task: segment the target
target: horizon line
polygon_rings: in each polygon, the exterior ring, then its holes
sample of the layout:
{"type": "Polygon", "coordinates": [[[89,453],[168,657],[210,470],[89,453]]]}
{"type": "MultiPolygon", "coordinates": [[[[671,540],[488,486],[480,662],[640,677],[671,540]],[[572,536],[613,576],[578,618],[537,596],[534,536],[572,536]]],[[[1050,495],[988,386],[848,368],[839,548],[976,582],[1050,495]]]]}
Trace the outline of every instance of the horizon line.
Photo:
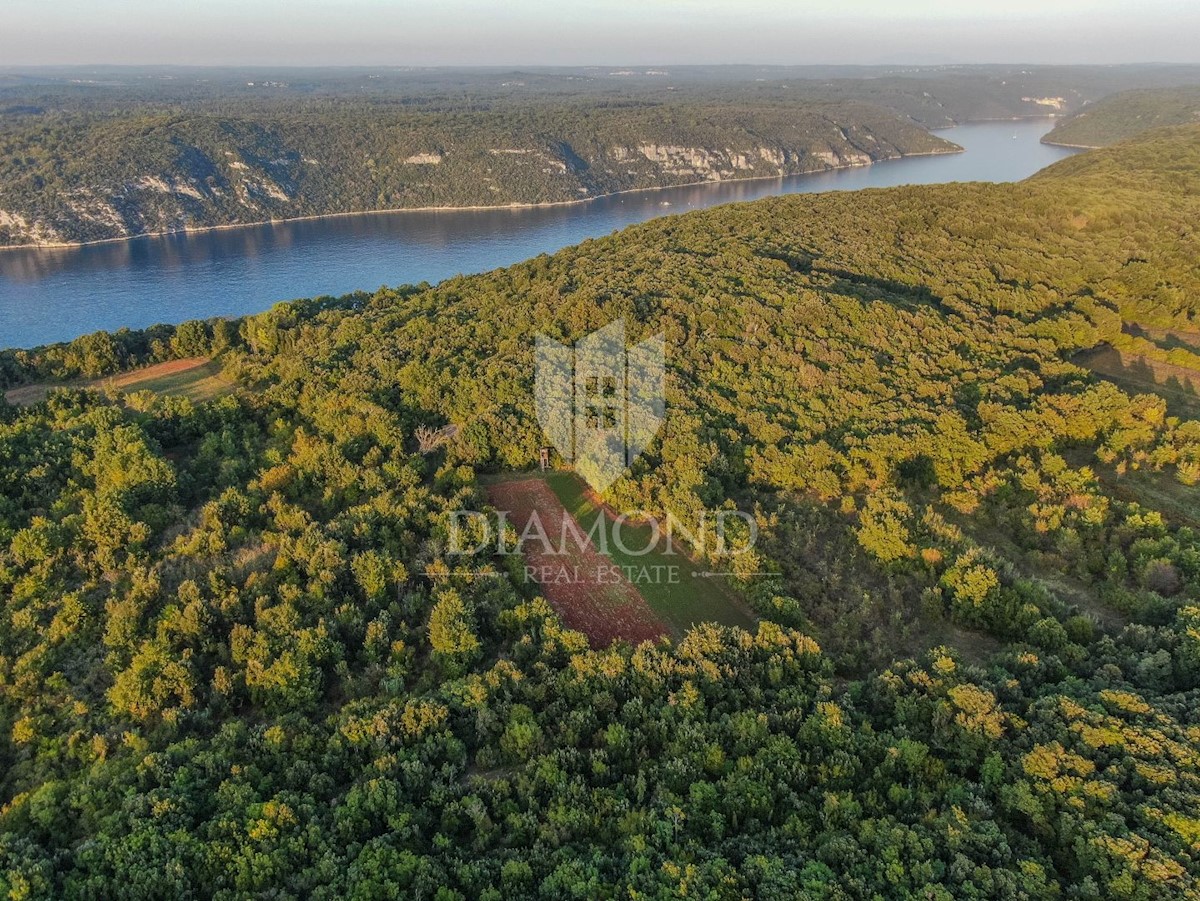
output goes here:
{"type": "Polygon", "coordinates": [[[1077,69],[1096,68],[1100,69],[1169,67],[1200,68],[1200,61],[1154,60],[1115,62],[1058,62],[1019,60],[972,62],[914,62],[892,61],[877,62],[765,63],[759,62],[613,63],[443,63],[439,64],[357,63],[320,64],[243,62],[226,63],[104,62],[0,64],[0,74],[19,74],[25,72],[82,70],[86,69],[206,71],[229,70],[362,71],[373,70],[390,70],[396,72],[475,71],[563,71],[597,69],[712,69],[811,70],[835,68],[862,69],[899,68],[921,70],[948,69],[976,69],[1000,67],[1021,67],[1077,69]]]}

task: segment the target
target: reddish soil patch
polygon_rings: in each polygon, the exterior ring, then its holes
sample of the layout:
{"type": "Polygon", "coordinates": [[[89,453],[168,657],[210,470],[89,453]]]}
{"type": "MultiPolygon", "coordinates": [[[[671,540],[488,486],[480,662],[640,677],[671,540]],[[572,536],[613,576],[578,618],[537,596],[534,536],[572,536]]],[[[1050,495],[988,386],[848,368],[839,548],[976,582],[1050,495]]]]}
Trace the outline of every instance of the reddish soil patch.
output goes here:
{"type": "Polygon", "coordinates": [[[593,648],[602,648],[619,639],[634,643],[666,637],[667,628],[619,568],[587,539],[585,528],[577,529],[586,536],[581,544],[569,530],[567,541],[562,541],[564,523],[575,523],[552,490],[541,478],[528,478],[505,481],[491,486],[488,491],[490,501],[498,510],[505,511],[518,536],[526,535],[521,547],[525,563],[525,577],[538,585],[542,594],[558,612],[567,626],[586,634],[593,648]],[[532,523],[535,514],[549,541],[543,543],[536,523],[532,523]]]}

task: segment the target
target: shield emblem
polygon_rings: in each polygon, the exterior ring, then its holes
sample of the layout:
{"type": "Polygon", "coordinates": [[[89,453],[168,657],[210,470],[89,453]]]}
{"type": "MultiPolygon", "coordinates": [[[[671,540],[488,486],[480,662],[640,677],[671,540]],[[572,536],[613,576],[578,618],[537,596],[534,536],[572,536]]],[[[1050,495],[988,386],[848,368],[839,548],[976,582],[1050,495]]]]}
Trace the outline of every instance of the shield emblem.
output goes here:
{"type": "Polygon", "coordinates": [[[536,340],[535,404],[538,419],[550,442],[596,492],[603,492],[624,473],[633,460],[643,452],[661,426],[664,414],[665,343],[661,333],[627,350],[624,319],[619,319],[579,340],[573,348],[541,335],[536,340]]]}

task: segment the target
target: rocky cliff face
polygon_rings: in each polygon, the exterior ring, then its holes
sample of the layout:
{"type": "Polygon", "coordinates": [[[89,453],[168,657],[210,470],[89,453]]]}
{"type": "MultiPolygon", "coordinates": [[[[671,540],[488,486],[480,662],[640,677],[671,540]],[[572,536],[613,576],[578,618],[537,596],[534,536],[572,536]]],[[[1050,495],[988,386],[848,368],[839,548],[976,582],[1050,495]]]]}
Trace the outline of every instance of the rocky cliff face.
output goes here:
{"type": "Polygon", "coordinates": [[[950,152],[958,148],[909,123],[869,107],[855,107],[838,114],[774,110],[753,117],[716,114],[685,124],[642,113],[612,123],[593,117],[563,121],[558,134],[507,132],[506,142],[492,142],[488,123],[466,123],[454,130],[426,124],[421,128],[381,127],[378,121],[261,122],[196,116],[106,125],[102,141],[95,126],[81,127],[74,146],[44,172],[0,162],[0,245],[73,243],[288,218],[381,209],[551,203],[584,199],[612,192],[736,178],[775,177],[900,157],[908,153],[950,152]]]}
{"type": "MultiPolygon", "coordinates": [[[[904,155],[898,152],[876,158],[858,149],[802,150],[757,146],[745,151],[672,145],[642,144],[636,148],[637,153],[658,166],[663,175],[692,177],[702,180],[714,180],[770,174],[781,176],[819,170],[823,168],[842,168],[869,164],[877,159],[894,158],[904,155]]],[[[622,160],[630,158],[627,148],[613,148],[613,157],[622,160]]]]}
{"type": "Polygon", "coordinates": [[[262,161],[235,145],[214,154],[196,146],[182,147],[173,163],[154,170],[117,176],[98,173],[78,178],[77,183],[31,198],[33,209],[2,208],[11,201],[0,187],[0,244],[52,244],[111,239],[299,215],[295,210],[304,167],[315,163],[295,156],[262,161]]]}

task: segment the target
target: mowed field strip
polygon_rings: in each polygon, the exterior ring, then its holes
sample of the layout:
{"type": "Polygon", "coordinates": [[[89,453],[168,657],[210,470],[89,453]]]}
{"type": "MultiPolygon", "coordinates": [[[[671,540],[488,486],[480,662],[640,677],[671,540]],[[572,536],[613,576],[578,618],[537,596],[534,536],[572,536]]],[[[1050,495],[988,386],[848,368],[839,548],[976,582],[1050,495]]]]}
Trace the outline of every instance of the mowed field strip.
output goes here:
{"type": "Polygon", "coordinates": [[[543,542],[536,539],[524,542],[525,572],[571,628],[584,632],[596,648],[618,639],[635,642],[667,635],[677,637],[699,622],[715,622],[752,629],[756,621],[738,594],[719,577],[708,574],[690,560],[677,537],[670,549],[664,536],[655,542],[653,525],[644,522],[620,521],[593,498],[578,477],[566,472],[553,472],[544,477],[537,475],[516,476],[493,482],[488,489],[489,500],[500,511],[505,511],[517,534],[522,535],[535,511],[552,547],[549,554],[543,542]],[[603,550],[588,538],[581,548],[573,536],[565,544],[560,541],[565,519],[574,520],[576,535],[602,534],[603,550]]]}
{"type": "Polygon", "coordinates": [[[166,396],[186,397],[194,401],[210,400],[231,392],[235,386],[233,381],[223,375],[220,364],[203,356],[169,361],[147,367],[93,380],[25,385],[5,392],[5,399],[12,405],[28,405],[44,400],[52,389],[61,387],[98,388],[113,387],[126,392],[146,390],[166,396]]]}

